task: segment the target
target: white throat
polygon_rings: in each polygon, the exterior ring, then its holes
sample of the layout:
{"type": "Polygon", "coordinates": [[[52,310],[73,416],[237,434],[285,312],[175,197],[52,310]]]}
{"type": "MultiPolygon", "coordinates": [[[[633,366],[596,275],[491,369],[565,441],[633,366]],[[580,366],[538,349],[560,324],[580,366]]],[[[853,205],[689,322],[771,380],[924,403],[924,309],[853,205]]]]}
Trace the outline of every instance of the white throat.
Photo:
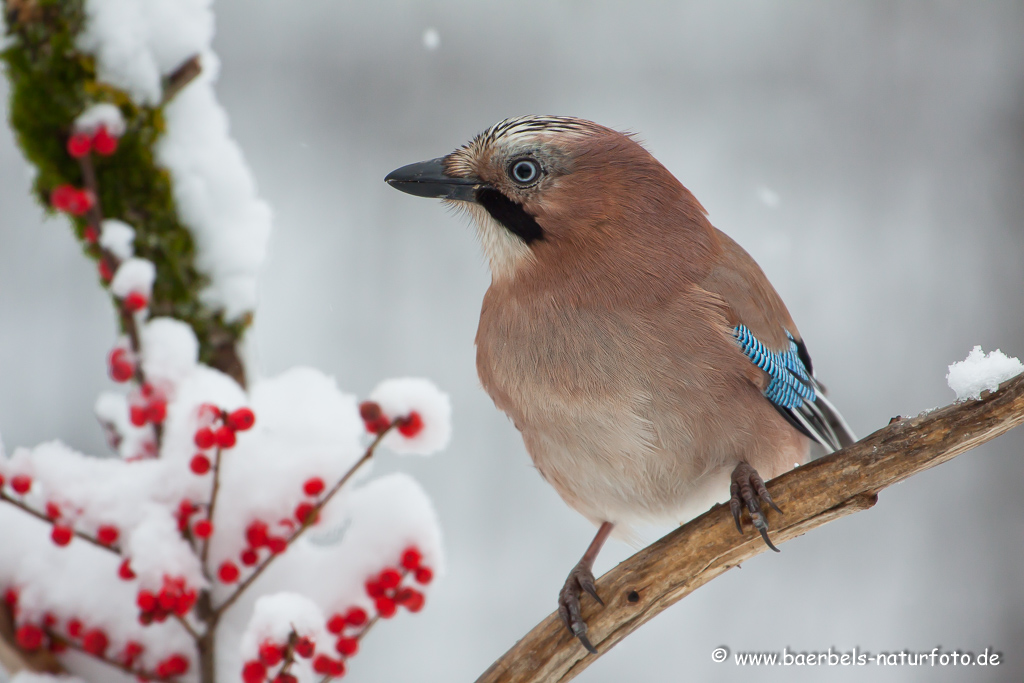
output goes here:
{"type": "Polygon", "coordinates": [[[473,219],[477,227],[477,231],[483,250],[489,261],[491,272],[495,280],[510,278],[524,265],[533,261],[535,257],[525,242],[498,222],[480,204],[465,202],[458,202],[459,208],[464,209],[473,219]]]}

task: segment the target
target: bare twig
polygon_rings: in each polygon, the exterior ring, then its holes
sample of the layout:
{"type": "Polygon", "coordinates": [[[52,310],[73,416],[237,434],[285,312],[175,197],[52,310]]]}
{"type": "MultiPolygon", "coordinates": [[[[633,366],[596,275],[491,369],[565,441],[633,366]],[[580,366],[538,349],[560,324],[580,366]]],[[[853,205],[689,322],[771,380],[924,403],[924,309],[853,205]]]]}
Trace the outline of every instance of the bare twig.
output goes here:
{"type": "Polygon", "coordinates": [[[165,79],[163,98],[161,99],[160,107],[164,106],[174,98],[178,93],[201,73],[202,69],[199,55],[194,55],[180,66],[165,79]]]}
{"type": "MultiPolygon", "coordinates": [[[[755,532],[738,535],[727,507],[719,505],[621,563],[597,582],[597,588],[605,603],[604,608],[587,601],[583,607],[589,636],[599,652],[591,657],[567,630],[555,612],[551,614],[490,667],[476,683],[549,682],[570,680],[604,653],[651,618],[707,582],[767,549],[755,532]]],[[[774,498],[781,503],[784,514],[771,513],[772,538],[776,545],[838,518],[873,506],[881,490],[995,438],[1024,422],[1024,374],[1003,384],[997,392],[912,418],[896,421],[844,450],[788,472],[768,484],[774,498]]]]}

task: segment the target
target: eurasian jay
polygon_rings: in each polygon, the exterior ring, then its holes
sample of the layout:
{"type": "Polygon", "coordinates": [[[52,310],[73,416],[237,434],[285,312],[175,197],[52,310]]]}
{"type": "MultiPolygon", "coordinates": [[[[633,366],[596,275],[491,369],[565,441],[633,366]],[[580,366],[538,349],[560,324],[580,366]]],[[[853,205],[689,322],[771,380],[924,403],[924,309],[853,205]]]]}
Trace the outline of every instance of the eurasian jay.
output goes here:
{"type": "Polygon", "coordinates": [[[591,569],[609,533],[628,538],[633,524],[678,522],[693,502],[723,499],[728,481],[730,507],[740,533],[742,508],[772,550],[763,504],[777,508],[763,482],[807,460],[812,440],[831,452],[856,440],[816,381],[808,351],[784,303],[748,252],[712,225],[695,197],[631,136],[585,120],[550,116],[528,116],[503,120],[445,157],[402,167],[385,177],[392,187],[417,196],[441,198],[471,214],[490,264],[492,282],[484,297],[476,340],[478,373],[484,389],[515,424],[538,471],[566,502],[600,528],[559,594],[559,611],[567,627],[593,653],[579,601],[584,590],[600,603],[591,569]]]}

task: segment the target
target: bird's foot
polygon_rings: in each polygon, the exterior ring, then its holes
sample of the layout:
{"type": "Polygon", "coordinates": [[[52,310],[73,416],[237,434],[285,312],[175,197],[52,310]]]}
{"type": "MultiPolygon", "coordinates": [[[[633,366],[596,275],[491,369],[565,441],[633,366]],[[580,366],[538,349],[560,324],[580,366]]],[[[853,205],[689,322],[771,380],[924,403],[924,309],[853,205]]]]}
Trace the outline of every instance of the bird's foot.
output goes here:
{"type": "Polygon", "coordinates": [[[595,588],[595,581],[590,565],[581,560],[571,571],[559,593],[558,612],[566,626],[587,650],[594,655],[598,653],[587,637],[587,625],[582,617],[580,598],[583,592],[587,593],[603,606],[604,605],[595,588]]]}
{"type": "Polygon", "coordinates": [[[742,507],[746,507],[750,515],[753,525],[760,533],[767,546],[776,552],[780,552],[772,543],[768,535],[768,525],[761,507],[761,500],[778,512],[782,512],[772,499],[762,479],[755,469],[745,462],[739,462],[732,474],[730,508],[738,529],[742,534],[741,517],[742,507]]]}

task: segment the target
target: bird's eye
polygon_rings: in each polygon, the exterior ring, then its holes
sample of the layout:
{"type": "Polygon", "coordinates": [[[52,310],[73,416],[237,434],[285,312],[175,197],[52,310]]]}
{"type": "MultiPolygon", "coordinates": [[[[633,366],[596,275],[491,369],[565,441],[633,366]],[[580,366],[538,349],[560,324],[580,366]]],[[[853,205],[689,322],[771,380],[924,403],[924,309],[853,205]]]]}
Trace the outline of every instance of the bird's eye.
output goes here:
{"type": "Polygon", "coordinates": [[[512,163],[509,168],[509,174],[516,183],[522,185],[527,185],[536,181],[540,174],[540,168],[537,162],[531,159],[520,159],[512,163]]]}

